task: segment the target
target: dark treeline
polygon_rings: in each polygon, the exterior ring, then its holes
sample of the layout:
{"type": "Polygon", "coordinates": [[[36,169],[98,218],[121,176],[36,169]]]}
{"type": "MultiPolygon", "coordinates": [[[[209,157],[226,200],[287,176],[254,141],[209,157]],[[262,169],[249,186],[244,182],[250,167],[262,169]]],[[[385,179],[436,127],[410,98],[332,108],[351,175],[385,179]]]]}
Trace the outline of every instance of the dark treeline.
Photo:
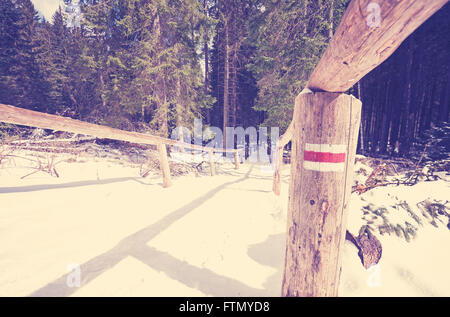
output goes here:
{"type": "Polygon", "coordinates": [[[200,49],[206,32],[210,32],[214,24],[202,12],[200,3],[196,0],[171,1],[131,0],[83,0],[76,9],[70,1],[66,1],[67,7],[59,10],[54,14],[51,23],[40,19],[30,0],[1,0],[0,51],[0,102],[50,113],[55,113],[80,119],[130,130],[145,126],[159,134],[167,136],[171,127],[188,124],[200,115],[200,110],[212,104],[212,98],[204,93],[202,78],[200,49]]]}
{"type": "MultiPolygon", "coordinates": [[[[416,151],[423,152],[428,142],[417,144],[431,128],[435,128],[435,138],[444,132],[449,121],[450,69],[450,4],[447,4],[412,34],[389,59],[361,80],[352,91],[355,96],[359,96],[363,103],[362,121],[358,151],[365,154],[384,156],[405,156],[416,151]]],[[[433,146],[432,135],[428,135],[431,142],[429,146],[433,146]]],[[[447,154],[450,147],[447,143],[447,154]]]]}
{"type": "Polygon", "coordinates": [[[69,0],[54,15],[51,21],[45,21],[36,11],[30,0],[1,0],[0,43],[0,102],[126,129],[148,128],[162,135],[167,135],[177,125],[192,126],[193,118],[202,116],[204,123],[217,126],[255,126],[262,124],[286,128],[291,118],[294,98],[301,90],[338,24],[348,0],[318,1],[266,0],[82,0],[75,5],[69,0]]]}
{"type": "MultiPolygon", "coordinates": [[[[195,118],[202,118],[204,125],[218,126],[260,126],[279,127],[282,134],[291,120],[295,96],[301,91],[336,29],[350,0],[86,0],[76,1],[66,0],[50,21],[45,21],[29,0],[0,0],[0,102],[44,112],[53,113],[128,130],[149,130],[155,134],[169,136],[173,128],[181,125],[191,129],[195,118]]],[[[372,155],[406,155],[417,138],[430,128],[449,119],[450,5],[446,6],[410,37],[393,56],[363,79],[350,92],[363,100],[363,112],[359,152],[372,155]]]]}
{"type": "Polygon", "coordinates": [[[215,34],[211,59],[212,68],[211,77],[211,92],[216,100],[211,111],[211,123],[220,127],[240,125],[246,127],[261,124],[271,127],[279,127],[283,133],[291,121],[295,97],[304,87],[310,74],[325,49],[335,30],[349,1],[345,0],[314,1],[310,0],[282,0],[278,1],[266,0],[257,1],[235,0],[226,1],[212,1],[212,14],[218,21],[215,34]]]}

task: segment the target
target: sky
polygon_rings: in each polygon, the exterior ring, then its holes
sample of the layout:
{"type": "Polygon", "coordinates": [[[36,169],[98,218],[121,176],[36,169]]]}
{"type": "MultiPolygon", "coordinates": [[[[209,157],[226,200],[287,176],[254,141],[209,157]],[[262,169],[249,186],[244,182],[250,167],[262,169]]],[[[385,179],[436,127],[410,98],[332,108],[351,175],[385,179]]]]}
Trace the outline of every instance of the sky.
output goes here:
{"type": "Polygon", "coordinates": [[[47,21],[51,21],[52,19],[53,14],[55,13],[59,6],[63,4],[63,0],[31,0],[34,5],[37,11],[38,11],[44,16],[47,21]]]}

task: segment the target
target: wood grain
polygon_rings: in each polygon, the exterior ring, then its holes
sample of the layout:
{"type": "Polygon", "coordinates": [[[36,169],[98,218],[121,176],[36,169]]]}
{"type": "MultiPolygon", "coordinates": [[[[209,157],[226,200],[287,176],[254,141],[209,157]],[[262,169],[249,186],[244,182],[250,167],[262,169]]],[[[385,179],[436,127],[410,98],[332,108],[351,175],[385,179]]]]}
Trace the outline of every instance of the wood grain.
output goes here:
{"type": "Polygon", "coordinates": [[[315,91],[345,92],[355,84],[364,76],[388,58],[410,34],[432,15],[450,0],[352,0],[348,7],[334,36],[327,49],[310,77],[307,87],[315,91]],[[370,27],[367,22],[367,18],[372,11],[368,10],[369,3],[377,3],[380,7],[381,23],[379,27],[370,27]]]}
{"type": "Polygon", "coordinates": [[[282,290],[282,296],[337,296],[341,263],[341,251],[345,237],[346,227],[346,219],[353,175],[353,171],[360,120],[361,102],[352,96],[336,93],[308,93],[299,95],[296,99],[293,126],[291,176],[289,198],[287,235],[285,265],[282,290]],[[345,145],[346,153],[345,167],[344,172],[328,172],[308,170],[303,167],[303,155],[306,143],[313,144],[322,144],[345,145]]]}
{"type": "Polygon", "coordinates": [[[187,143],[148,134],[126,131],[105,126],[93,124],[82,121],[60,116],[43,113],[8,105],[0,104],[0,122],[53,130],[94,136],[100,138],[111,139],[135,143],[155,145],[163,144],[204,151],[225,152],[233,153],[239,151],[235,149],[223,149],[213,148],[187,143]]]}
{"type": "Polygon", "coordinates": [[[166,188],[170,187],[172,185],[171,176],[168,159],[166,145],[164,144],[159,144],[157,145],[159,154],[160,168],[162,173],[163,181],[163,187],[166,188]]]}
{"type": "Polygon", "coordinates": [[[211,155],[215,152],[232,152],[236,154],[241,150],[229,149],[220,149],[201,146],[182,142],[178,140],[174,140],[152,135],[121,130],[104,126],[89,123],[69,118],[34,111],[2,104],[0,104],[0,122],[54,130],[93,136],[100,138],[111,139],[142,144],[157,145],[159,153],[160,166],[163,177],[163,188],[171,187],[172,184],[168,159],[166,145],[177,146],[182,149],[185,148],[207,151],[210,153],[211,167],[211,175],[215,175],[215,168],[214,163],[211,159],[211,155]]]}

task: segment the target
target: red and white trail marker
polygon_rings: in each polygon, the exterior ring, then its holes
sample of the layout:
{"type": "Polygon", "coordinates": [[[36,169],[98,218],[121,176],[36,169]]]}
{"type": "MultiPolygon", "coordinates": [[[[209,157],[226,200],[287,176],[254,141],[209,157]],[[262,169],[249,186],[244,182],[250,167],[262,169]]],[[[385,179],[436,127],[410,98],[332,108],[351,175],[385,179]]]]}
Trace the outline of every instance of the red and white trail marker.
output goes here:
{"type": "Polygon", "coordinates": [[[346,145],[316,144],[310,144],[306,143],[305,147],[303,165],[304,169],[309,170],[324,172],[343,172],[345,168],[346,153],[347,147],[346,145]]]}

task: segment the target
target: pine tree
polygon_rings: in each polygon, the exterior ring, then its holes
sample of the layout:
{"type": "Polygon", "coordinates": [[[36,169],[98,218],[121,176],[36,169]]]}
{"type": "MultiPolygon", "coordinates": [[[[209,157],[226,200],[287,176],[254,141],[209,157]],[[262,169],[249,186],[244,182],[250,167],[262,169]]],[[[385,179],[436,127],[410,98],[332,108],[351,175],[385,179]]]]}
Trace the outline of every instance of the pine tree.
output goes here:
{"type": "Polygon", "coordinates": [[[64,114],[70,109],[72,103],[69,98],[71,80],[69,51],[70,33],[63,16],[61,6],[58,11],[54,14],[52,24],[44,21],[39,27],[36,37],[36,41],[38,44],[36,51],[36,57],[40,68],[40,72],[44,78],[46,85],[46,112],[64,114]]]}
{"type": "Polygon", "coordinates": [[[254,52],[255,48],[249,37],[249,21],[257,9],[258,1],[250,0],[242,0],[224,1],[218,0],[212,8],[211,15],[218,21],[216,28],[211,58],[212,70],[210,77],[212,88],[211,92],[216,99],[211,116],[211,123],[223,128],[240,125],[245,126],[259,124],[258,116],[252,109],[256,91],[256,86],[252,74],[247,70],[246,65],[254,52]]]}
{"type": "Polygon", "coordinates": [[[186,124],[193,121],[191,117],[200,115],[200,108],[208,105],[209,99],[203,92],[201,71],[199,63],[200,57],[198,53],[204,33],[207,28],[207,20],[197,0],[172,1],[162,0],[153,1],[147,0],[128,1],[93,1],[83,6],[84,18],[81,23],[89,33],[88,55],[93,72],[97,73],[98,78],[96,91],[100,92],[101,102],[97,109],[102,109],[101,114],[107,124],[131,129],[130,123],[137,121],[150,122],[152,129],[167,137],[171,128],[178,124],[186,124]]]}
{"type": "Polygon", "coordinates": [[[17,93],[11,89],[14,84],[15,86],[15,75],[12,71],[15,64],[17,64],[16,55],[17,48],[15,46],[16,39],[18,36],[18,29],[17,22],[19,19],[19,12],[11,0],[5,0],[0,2],[0,102],[8,104],[13,104],[16,100],[17,93]]]}
{"type": "Polygon", "coordinates": [[[2,21],[0,25],[1,30],[0,59],[1,70],[0,79],[2,83],[0,89],[0,99],[5,102],[18,106],[25,107],[32,109],[41,110],[45,108],[45,84],[40,73],[36,57],[36,44],[35,37],[36,31],[39,21],[39,17],[30,0],[20,0],[14,1],[6,0],[2,2],[2,21]]]}
{"type": "Polygon", "coordinates": [[[264,0],[259,3],[259,11],[251,22],[253,41],[258,48],[252,61],[248,66],[256,78],[259,91],[255,109],[266,112],[265,124],[272,126],[279,126],[283,131],[288,125],[292,117],[292,113],[295,97],[305,86],[310,74],[319,60],[331,37],[333,30],[338,24],[346,5],[350,1],[344,0],[327,1],[293,0],[282,0],[278,1],[264,0]]]}

